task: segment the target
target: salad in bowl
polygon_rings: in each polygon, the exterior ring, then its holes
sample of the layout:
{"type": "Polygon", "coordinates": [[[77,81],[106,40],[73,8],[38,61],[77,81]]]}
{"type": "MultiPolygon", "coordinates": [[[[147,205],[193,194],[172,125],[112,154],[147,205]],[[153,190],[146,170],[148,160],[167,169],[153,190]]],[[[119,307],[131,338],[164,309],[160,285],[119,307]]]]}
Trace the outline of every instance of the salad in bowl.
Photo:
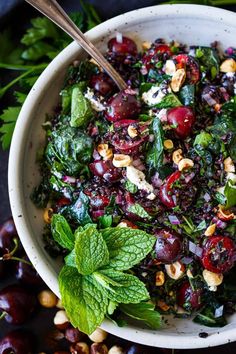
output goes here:
{"type": "Polygon", "coordinates": [[[40,164],[41,182],[34,190],[31,197],[36,206],[44,209],[45,230],[43,235],[46,249],[52,257],[62,256],[64,261],[59,276],[59,285],[62,301],[71,323],[89,335],[99,326],[106,317],[123,327],[131,319],[154,329],[161,328],[164,315],[170,314],[179,318],[185,318],[209,327],[221,327],[227,325],[227,315],[235,312],[235,285],[236,175],[235,171],[236,151],[236,51],[232,46],[223,53],[219,51],[217,42],[204,46],[190,46],[174,41],[167,42],[162,39],[143,43],[140,51],[134,40],[119,32],[108,41],[105,56],[127,83],[127,89],[119,92],[113,82],[93,59],[75,60],[68,69],[60,95],[60,102],[53,114],[47,117],[43,127],[46,133],[46,145],[36,156],[40,164]]]}

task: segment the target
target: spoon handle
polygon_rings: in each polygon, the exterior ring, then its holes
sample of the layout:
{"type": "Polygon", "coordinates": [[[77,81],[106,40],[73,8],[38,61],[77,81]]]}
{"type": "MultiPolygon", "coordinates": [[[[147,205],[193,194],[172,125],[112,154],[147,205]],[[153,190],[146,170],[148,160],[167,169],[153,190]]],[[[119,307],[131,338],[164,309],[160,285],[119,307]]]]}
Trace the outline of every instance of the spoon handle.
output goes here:
{"type": "Polygon", "coordinates": [[[89,55],[94,58],[97,63],[102,67],[113,80],[116,84],[120,90],[127,88],[127,84],[124,81],[119,74],[103,56],[100,52],[84,34],[80,30],[74,23],[62,8],[57,2],[56,0],[25,0],[30,4],[60,27],[71,37],[80,44],[89,55]]]}

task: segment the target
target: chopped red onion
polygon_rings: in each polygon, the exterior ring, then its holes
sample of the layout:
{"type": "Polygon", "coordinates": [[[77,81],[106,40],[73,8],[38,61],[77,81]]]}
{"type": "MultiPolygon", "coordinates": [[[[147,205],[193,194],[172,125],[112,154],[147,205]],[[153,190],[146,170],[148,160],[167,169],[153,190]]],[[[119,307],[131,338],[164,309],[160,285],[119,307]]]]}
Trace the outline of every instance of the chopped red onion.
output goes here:
{"type": "Polygon", "coordinates": [[[195,174],[194,172],[191,173],[185,176],[185,182],[188,183],[194,178],[195,174]]]}
{"type": "Polygon", "coordinates": [[[145,170],[145,167],[142,161],[140,160],[142,159],[137,159],[133,161],[133,166],[138,169],[142,171],[145,170]]]}
{"type": "Polygon", "coordinates": [[[175,225],[179,225],[181,223],[179,219],[174,215],[168,215],[168,218],[171,224],[175,225]]]}
{"type": "Polygon", "coordinates": [[[203,249],[194,243],[190,241],[189,242],[189,251],[196,255],[196,256],[201,257],[203,252],[203,249]]]}
{"type": "Polygon", "coordinates": [[[209,93],[203,95],[203,99],[210,105],[208,106],[215,106],[213,105],[217,104],[216,100],[213,99],[209,93]]]}
{"type": "Polygon", "coordinates": [[[94,149],[93,154],[94,161],[95,160],[100,160],[101,158],[101,157],[96,149],[94,149]]]}
{"type": "Polygon", "coordinates": [[[123,43],[123,37],[122,33],[118,32],[116,34],[116,41],[119,43],[123,43]]]}
{"type": "Polygon", "coordinates": [[[216,223],[216,225],[218,228],[225,229],[227,227],[227,223],[219,219],[218,219],[216,223]]]}
{"type": "Polygon", "coordinates": [[[210,195],[208,194],[210,193],[205,193],[203,197],[206,202],[209,202],[211,199],[210,195]]]}
{"type": "Polygon", "coordinates": [[[75,184],[77,180],[76,179],[75,177],[67,176],[63,176],[62,178],[63,182],[73,184],[75,184]]]}
{"type": "Polygon", "coordinates": [[[182,263],[187,265],[193,262],[193,259],[190,257],[183,257],[181,260],[182,263]]]}
{"type": "Polygon", "coordinates": [[[224,305],[221,306],[217,308],[216,308],[214,316],[216,318],[218,318],[222,316],[224,308],[224,305]]]}
{"type": "Polygon", "coordinates": [[[155,174],[151,179],[152,185],[156,188],[160,187],[162,185],[162,181],[159,177],[159,173],[157,171],[155,174]]]}
{"type": "Polygon", "coordinates": [[[137,89],[127,88],[126,88],[124,92],[129,95],[137,95],[138,94],[138,90],[137,89]]]}

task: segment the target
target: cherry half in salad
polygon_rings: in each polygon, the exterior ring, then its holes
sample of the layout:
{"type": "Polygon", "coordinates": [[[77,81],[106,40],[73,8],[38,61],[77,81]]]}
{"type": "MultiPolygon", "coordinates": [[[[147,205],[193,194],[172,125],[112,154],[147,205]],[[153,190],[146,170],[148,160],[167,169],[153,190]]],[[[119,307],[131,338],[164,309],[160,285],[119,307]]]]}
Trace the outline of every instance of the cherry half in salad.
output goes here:
{"type": "MultiPolygon", "coordinates": [[[[45,209],[45,220],[47,224],[45,235],[46,249],[54,255],[65,256],[65,264],[61,272],[68,275],[60,281],[63,296],[70,299],[70,287],[65,285],[69,275],[76,278],[72,284],[80,284],[72,270],[77,266],[77,276],[87,280],[91,276],[102,294],[98,303],[104,305],[102,319],[108,310],[106,304],[111,300],[117,304],[116,310],[109,308],[109,315],[116,321],[126,314],[140,318],[140,313],[151,306],[152,314],[173,314],[184,317],[193,315],[194,321],[211,326],[224,326],[228,309],[236,308],[235,297],[230,289],[235,280],[236,188],[236,133],[235,122],[236,100],[236,51],[233,47],[220,54],[216,42],[210,46],[188,46],[174,41],[168,43],[158,38],[154,43],[144,42],[140,53],[134,40],[118,33],[116,37],[110,39],[105,56],[127,82],[128,89],[119,92],[105,72],[91,60],[87,59],[78,65],[77,60],[69,69],[61,95],[62,100],[54,115],[47,123],[47,143],[41,161],[42,182],[33,193],[32,198],[36,205],[45,209]],[[152,304],[130,298],[121,297],[122,280],[117,281],[118,274],[123,277],[134,276],[137,287],[135,295],[147,291],[152,304]],[[85,235],[87,242],[95,233],[100,241],[99,247],[89,253],[93,263],[88,270],[79,260],[80,245],[77,240],[85,235]],[[102,257],[96,259],[96,250],[106,249],[102,257]],[[109,292],[112,287],[113,295],[109,292]]],[[[10,247],[12,231],[9,240],[0,239],[0,248],[10,247]]],[[[156,316],[154,321],[144,322],[155,329],[160,325],[156,316]]],[[[93,306],[85,301],[86,306],[93,306]]]]}

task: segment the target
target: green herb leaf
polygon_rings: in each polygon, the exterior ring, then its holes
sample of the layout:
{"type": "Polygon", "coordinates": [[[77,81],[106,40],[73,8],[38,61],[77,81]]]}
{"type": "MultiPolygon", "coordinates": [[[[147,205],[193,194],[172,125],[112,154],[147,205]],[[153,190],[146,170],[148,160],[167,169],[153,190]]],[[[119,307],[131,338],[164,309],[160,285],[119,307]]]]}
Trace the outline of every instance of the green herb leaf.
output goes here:
{"type": "Polygon", "coordinates": [[[138,203],[133,204],[129,205],[127,209],[128,211],[129,212],[134,214],[142,218],[148,219],[149,220],[153,218],[148,214],[148,212],[138,203]]]}
{"type": "Polygon", "coordinates": [[[207,148],[212,141],[213,139],[211,134],[204,131],[202,131],[202,132],[198,134],[195,138],[193,146],[197,145],[201,145],[203,148],[207,148]]]}
{"type": "Polygon", "coordinates": [[[181,101],[184,106],[194,106],[195,100],[195,85],[186,85],[182,87],[179,93],[179,96],[181,101]]]}
{"type": "Polygon", "coordinates": [[[42,39],[46,38],[57,39],[59,36],[59,32],[56,26],[57,25],[54,25],[52,21],[45,17],[36,17],[31,20],[32,27],[29,28],[24,36],[22,37],[21,42],[22,43],[28,46],[32,45],[36,42],[42,39]]]}
{"type": "Polygon", "coordinates": [[[161,327],[161,315],[156,310],[155,312],[155,307],[153,304],[149,303],[142,302],[138,304],[128,304],[130,305],[125,304],[121,304],[119,305],[119,309],[128,316],[132,318],[142,322],[149,327],[153,329],[157,329],[161,327]]]}
{"type": "Polygon", "coordinates": [[[81,85],[82,83],[81,83],[77,85],[76,85],[72,88],[71,109],[71,116],[70,125],[73,127],[79,127],[86,126],[89,121],[93,116],[93,111],[90,103],[88,99],[84,97],[84,95],[81,89],[81,85]]]}
{"type": "Polygon", "coordinates": [[[92,333],[102,322],[106,313],[108,304],[108,300],[105,293],[99,284],[94,279],[92,276],[83,276],[79,274],[76,268],[64,266],[59,275],[59,286],[63,305],[72,325],[88,335],[92,333]]]}
{"type": "Polygon", "coordinates": [[[93,5],[89,3],[85,2],[81,0],[80,1],[80,3],[85,14],[87,18],[87,24],[88,30],[94,27],[100,23],[102,22],[101,19],[98,14],[93,5]]]}
{"type": "Polygon", "coordinates": [[[47,57],[48,53],[54,50],[54,47],[51,45],[43,41],[37,41],[37,42],[23,51],[21,55],[22,59],[29,61],[37,61],[45,57],[47,57]]]}
{"type": "Polygon", "coordinates": [[[112,222],[113,220],[112,215],[102,215],[104,216],[100,216],[98,219],[98,222],[99,228],[104,229],[112,226],[112,222]]]}
{"type": "Polygon", "coordinates": [[[69,220],[82,226],[93,222],[90,216],[88,211],[89,209],[89,199],[81,190],[79,197],[74,204],[65,207],[62,211],[63,215],[69,220]]]}
{"type": "Polygon", "coordinates": [[[215,307],[208,304],[201,312],[197,314],[193,321],[202,325],[210,327],[222,327],[226,325],[228,323],[223,315],[218,317],[215,316],[216,307],[215,309],[215,307]]]}
{"type": "Polygon", "coordinates": [[[67,221],[63,216],[58,214],[54,214],[52,218],[51,226],[51,230],[53,238],[57,242],[64,248],[71,250],[74,248],[75,238],[70,227],[70,226],[67,221]]]}
{"type": "Polygon", "coordinates": [[[147,153],[147,157],[146,161],[148,165],[150,170],[157,170],[163,163],[163,156],[164,147],[163,143],[164,139],[164,134],[161,122],[157,117],[153,119],[152,125],[150,131],[154,136],[154,140],[151,145],[147,153]]]}
{"type": "Polygon", "coordinates": [[[99,283],[101,279],[101,284],[104,288],[108,298],[113,301],[120,303],[138,303],[141,301],[149,299],[149,295],[147,290],[143,282],[142,282],[136,277],[130,274],[126,274],[112,269],[103,269],[96,273],[92,274],[99,283]]]}
{"type": "Polygon", "coordinates": [[[107,268],[112,268],[116,270],[126,270],[137,264],[151,251],[156,239],[154,236],[150,235],[145,232],[141,230],[128,228],[109,228],[101,231],[102,234],[109,250],[109,254],[110,258],[107,268]]]}
{"type": "Polygon", "coordinates": [[[226,209],[230,208],[236,205],[236,187],[231,180],[228,180],[224,189],[224,194],[226,198],[226,209]]]}
{"type": "Polygon", "coordinates": [[[0,128],[0,133],[2,133],[0,140],[1,140],[3,149],[6,150],[10,145],[11,140],[14,130],[17,118],[20,112],[21,108],[22,107],[17,106],[15,107],[9,107],[3,111],[3,112],[0,116],[0,120],[4,122],[4,123],[0,128]]]}
{"type": "Polygon", "coordinates": [[[76,230],[75,235],[76,240],[75,243],[75,258],[78,271],[83,275],[87,275],[91,274],[96,270],[105,265],[109,262],[109,254],[107,246],[102,236],[95,227],[92,225],[83,230],[84,231],[76,230]]]}
{"type": "Polygon", "coordinates": [[[125,182],[124,188],[131,193],[134,194],[138,191],[138,187],[133,183],[128,180],[125,182]]]}
{"type": "Polygon", "coordinates": [[[155,105],[156,108],[163,109],[171,108],[176,107],[182,106],[182,104],[178,98],[177,96],[172,93],[169,94],[165,96],[164,96],[161,102],[155,105]]]}

